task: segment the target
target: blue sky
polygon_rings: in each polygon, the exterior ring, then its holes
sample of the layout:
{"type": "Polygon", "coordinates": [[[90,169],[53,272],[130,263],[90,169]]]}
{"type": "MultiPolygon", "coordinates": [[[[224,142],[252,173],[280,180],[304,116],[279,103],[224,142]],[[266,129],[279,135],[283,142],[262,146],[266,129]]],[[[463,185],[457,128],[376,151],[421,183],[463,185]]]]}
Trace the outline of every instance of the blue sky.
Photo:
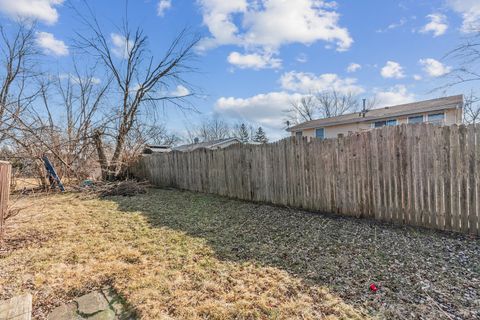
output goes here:
{"type": "MultiPolygon", "coordinates": [[[[201,35],[202,39],[196,50],[198,55],[195,65],[200,72],[188,76],[188,81],[198,88],[200,94],[192,101],[200,113],[185,115],[173,109],[167,109],[164,121],[170,129],[180,134],[202,118],[216,114],[234,123],[241,121],[264,127],[271,138],[278,138],[285,134],[282,129],[283,112],[291,101],[311,91],[334,89],[357,93],[360,98],[376,97],[379,107],[440,96],[468,92],[469,87],[457,87],[445,92],[432,90],[446,83],[445,75],[455,67],[455,61],[442,58],[472,33],[472,29],[480,25],[480,0],[410,0],[396,1],[374,0],[351,1],[288,0],[199,0],[195,1],[175,0],[130,0],[128,4],[128,20],[132,26],[142,26],[148,34],[152,51],[159,54],[179,30],[187,26],[201,35]]],[[[74,13],[67,3],[78,5],[79,0],[0,0],[0,12],[4,23],[20,17],[38,20],[37,43],[45,54],[45,67],[52,71],[69,69],[73,52],[71,41],[79,27],[74,13]]],[[[115,26],[120,24],[125,12],[124,1],[116,0],[89,1],[97,14],[105,23],[106,32],[111,34],[112,47],[116,46],[115,26]]],[[[179,87],[178,92],[185,92],[185,88],[179,87]]]]}

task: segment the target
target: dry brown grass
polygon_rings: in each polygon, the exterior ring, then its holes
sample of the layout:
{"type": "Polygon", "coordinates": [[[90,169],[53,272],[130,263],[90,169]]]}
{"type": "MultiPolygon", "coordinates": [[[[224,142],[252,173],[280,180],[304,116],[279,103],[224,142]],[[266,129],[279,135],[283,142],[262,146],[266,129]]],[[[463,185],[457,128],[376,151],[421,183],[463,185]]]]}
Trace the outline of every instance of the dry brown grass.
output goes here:
{"type": "MultiPolygon", "coordinates": [[[[263,265],[253,260],[236,261],[220,258],[205,238],[190,235],[179,229],[152,224],[151,217],[139,209],[159,204],[153,200],[162,192],[163,200],[169,197],[169,191],[155,191],[143,196],[121,199],[82,199],[79,194],[50,195],[24,199],[30,206],[8,222],[6,240],[0,252],[0,299],[26,292],[33,293],[34,299],[35,318],[44,318],[52,308],[77,296],[108,284],[112,286],[135,310],[141,319],[362,319],[366,317],[324,288],[309,284],[279,268],[263,265]],[[136,209],[127,210],[124,205],[130,205],[136,209]]],[[[182,212],[168,212],[174,208],[182,208],[182,195],[176,195],[176,207],[156,206],[159,215],[182,214],[182,212]]],[[[195,214],[203,215],[200,207],[195,214]]]]}

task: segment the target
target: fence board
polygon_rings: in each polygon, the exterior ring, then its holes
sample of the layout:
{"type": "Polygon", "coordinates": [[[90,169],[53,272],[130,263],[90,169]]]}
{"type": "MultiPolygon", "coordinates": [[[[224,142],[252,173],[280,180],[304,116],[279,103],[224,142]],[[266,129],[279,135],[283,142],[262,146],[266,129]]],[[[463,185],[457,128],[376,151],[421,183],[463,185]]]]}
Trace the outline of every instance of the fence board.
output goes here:
{"type": "Polygon", "coordinates": [[[268,145],[235,145],[226,149],[213,151],[204,149],[186,153],[177,152],[147,155],[131,171],[159,186],[169,186],[201,192],[214,193],[230,197],[361,217],[370,217],[381,220],[445,230],[479,234],[480,186],[480,131],[478,126],[461,126],[441,127],[425,124],[381,128],[341,138],[327,140],[290,138],[268,145]]]}
{"type": "Polygon", "coordinates": [[[0,161],[0,240],[3,235],[4,225],[5,219],[7,214],[10,190],[11,171],[11,167],[10,163],[6,162],[0,161]]]}

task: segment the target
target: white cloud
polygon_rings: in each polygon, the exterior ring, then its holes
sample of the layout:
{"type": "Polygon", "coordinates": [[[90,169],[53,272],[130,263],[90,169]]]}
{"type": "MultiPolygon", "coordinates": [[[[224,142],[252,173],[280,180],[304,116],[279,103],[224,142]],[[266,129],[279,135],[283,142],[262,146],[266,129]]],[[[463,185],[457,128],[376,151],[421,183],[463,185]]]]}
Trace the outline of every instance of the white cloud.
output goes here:
{"type": "Polygon", "coordinates": [[[364,92],[363,88],[356,84],[357,79],[347,78],[344,79],[335,74],[327,74],[315,75],[310,73],[294,72],[289,72],[282,75],[279,81],[282,88],[280,91],[260,94],[245,98],[227,97],[222,97],[218,99],[215,105],[214,111],[226,117],[232,118],[237,120],[241,119],[260,126],[270,129],[270,134],[275,134],[277,138],[285,135],[283,121],[285,116],[284,111],[289,108],[290,104],[311,93],[309,92],[335,89],[341,92],[350,92],[356,94],[364,92]]]}
{"type": "Polygon", "coordinates": [[[405,18],[401,18],[398,23],[393,23],[389,25],[384,29],[380,29],[375,32],[379,33],[383,33],[388,31],[391,30],[395,29],[400,28],[406,24],[407,23],[407,19],[405,18]]]}
{"type": "Polygon", "coordinates": [[[392,106],[396,105],[403,104],[415,101],[415,95],[408,92],[407,88],[403,85],[397,85],[385,91],[378,90],[374,90],[375,95],[377,102],[378,107],[392,106]]]}
{"type": "Polygon", "coordinates": [[[405,18],[401,18],[399,22],[397,23],[393,23],[388,26],[387,29],[391,30],[394,29],[399,28],[405,25],[407,21],[407,19],[405,18]]]}
{"type": "Polygon", "coordinates": [[[267,51],[273,52],[283,45],[294,43],[310,44],[320,40],[336,44],[339,51],[344,51],[350,48],[353,42],[348,30],[338,25],[340,16],[330,2],[315,0],[298,0],[294,1],[276,0],[232,0],[228,1],[220,0],[198,0],[203,14],[203,21],[211,33],[211,37],[203,39],[198,48],[205,50],[216,46],[232,44],[249,48],[262,48],[267,51]]]}
{"type": "Polygon", "coordinates": [[[348,67],[347,68],[347,72],[349,73],[353,73],[361,69],[363,67],[360,64],[356,63],[350,63],[348,67]]]}
{"type": "Polygon", "coordinates": [[[129,52],[133,46],[133,41],[129,40],[127,41],[125,37],[121,35],[116,33],[112,33],[111,36],[111,41],[112,39],[113,46],[112,50],[113,54],[119,58],[124,59],[128,57],[129,52]]]}
{"type": "Polygon", "coordinates": [[[434,38],[444,34],[448,28],[447,18],[445,15],[438,13],[432,13],[434,14],[427,15],[427,17],[430,21],[419,31],[422,33],[433,33],[434,38]]]}
{"type": "MultiPolygon", "coordinates": [[[[356,79],[343,79],[334,74],[323,74],[318,76],[308,73],[288,72],[281,77],[280,82],[283,90],[279,91],[260,94],[245,98],[227,97],[222,97],[217,100],[214,108],[214,112],[228,118],[245,121],[269,129],[269,135],[278,138],[285,136],[284,127],[285,110],[287,110],[293,101],[297,101],[303,97],[308,96],[312,90],[326,90],[334,88],[342,92],[352,92],[358,94],[365,92],[363,88],[356,84],[356,79]]],[[[415,95],[409,92],[406,86],[402,85],[398,85],[386,90],[376,89],[372,90],[378,103],[378,107],[391,106],[415,101],[415,95]]]]}
{"type": "Polygon", "coordinates": [[[423,69],[429,76],[434,77],[439,77],[444,75],[450,72],[452,67],[446,66],[439,61],[431,58],[426,58],[428,59],[420,59],[419,62],[423,67],[423,69]]]}
{"type": "Polygon", "coordinates": [[[85,78],[81,78],[75,75],[66,73],[63,73],[59,75],[59,79],[63,80],[66,79],[70,81],[75,84],[79,84],[82,82],[84,83],[89,82],[94,85],[97,85],[101,83],[101,81],[99,78],[95,77],[85,78]]]}
{"type": "Polygon", "coordinates": [[[304,93],[319,91],[330,90],[334,89],[340,92],[358,94],[364,92],[363,88],[357,84],[357,79],[351,78],[342,78],[335,74],[327,74],[315,75],[310,73],[297,72],[293,71],[284,74],[281,76],[280,81],[282,88],[286,90],[304,93]]]}
{"type": "Polygon", "coordinates": [[[10,17],[16,19],[27,19],[38,20],[50,25],[55,24],[58,20],[59,15],[55,7],[62,4],[65,0],[0,0],[0,11],[10,17]]]}
{"type": "Polygon", "coordinates": [[[296,58],[296,61],[300,63],[304,63],[308,62],[308,56],[304,53],[299,54],[296,58]]]}
{"type": "Polygon", "coordinates": [[[183,97],[187,96],[191,93],[189,89],[182,85],[178,85],[174,91],[172,93],[171,91],[171,96],[174,97],[183,97]]]}
{"type": "Polygon", "coordinates": [[[281,59],[275,58],[270,54],[266,53],[262,54],[257,53],[247,54],[242,54],[238,52],[231,52],[228,57],[227,60],[230,64],[234,65],[239,68],[244,69],[249,68],[257,70],[260,69],[268,69],[266,68],[276,69],[281,67],[282,63],[281,59]]]}
{"type": "Polygon", "coordinates": [[[462,15],[463,21],[461,30],[465,33],[478,32],[480,31],[480,1],[476,0],[446,0],[448,6],[456,12],[462,15]]]}
{"type": "Polygon", "coordinates": [[[232,0],[228,1],[218,0],[198,0],[202,10],[203,16],[203,22],[208,28],[212,36],[211,38],[206,38],[201,41],[199,48],[204,50],[224,44],[236,44],[240,42],[240,40],[237,35],[239,31],[233,20],[233,15],[246,12],[247,8],[247,4],[246,0],[232,0]]]}
{"type": "Polygon", "coordinates": [[[417,74],[415,74],[414,76],[413,74],[413,79],[417,81],[418,81],[422,80],[422,76],[417,74]]]}
{"type": "Polygon", "coordinates": [[[279,92],[272,92],[264,94],[259,94],[252,97],[246,98],[223,97],[217,100],[215,107],[215,112],[219,113],[225,116],[237,119],[243,119],[249,122],[253,123],[275,130],[281,130],[283,127],[284,110],[288,109],[291,102],[300,99],[302,95],[295,93],[289,93],[281,91],[279,92]]]}
{"type": "Polygon", "coordinates": [[[404,72],[402,67],[398,62],[392,61],[387,61],[386,65],[381,69],[381,73],[382,77],[387,78],[395,78],[399,79],[405,77],[404,72]]]}
{"type": "Polygon", "coordinates": [[[38,32],[36,35],[36,44],[43,50],[45,54],[57,56],[65,56],[69,54],[68,46],[66,46],[64,42],[55,38],[53,34],[46,32],[38,32]]]}
{"type": "Polygon", "coordinates": [[[158,2],[157,9],[157,15],[160,16],[164,16],[166,10],[170,9],[172,5],[171,2],[171,0],[161,0],[158,2]]]}

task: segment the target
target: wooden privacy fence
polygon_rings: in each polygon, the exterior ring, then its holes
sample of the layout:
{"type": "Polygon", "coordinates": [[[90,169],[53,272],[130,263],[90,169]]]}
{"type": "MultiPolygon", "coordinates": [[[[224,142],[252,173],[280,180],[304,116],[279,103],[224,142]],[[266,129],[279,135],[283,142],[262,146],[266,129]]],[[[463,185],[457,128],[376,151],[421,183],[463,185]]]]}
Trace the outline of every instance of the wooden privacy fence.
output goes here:
{"type": "Polygon", "coordinates": [[[10,189],[11,165],[7,162],[0,161],[0,239],[2,238],[4,226],[4,221],[7,214],[10,189]]]}
{"type": "Polygon", "coordinates": [[[167,186],[247,200],[264,202],[358,217],[365,217],[411,225],[475,234],[479,234],[480,188],[480,126],[439,126],[421,124],[387,127],[336,139],[321,140],[291,138],[265,145],[236,145],[226,149],[213,151],[204,149],[186,153],[176,152],[150,155],[142,158],[133,170],[139,177],[146,178],[156,185],[167,186]]]}

